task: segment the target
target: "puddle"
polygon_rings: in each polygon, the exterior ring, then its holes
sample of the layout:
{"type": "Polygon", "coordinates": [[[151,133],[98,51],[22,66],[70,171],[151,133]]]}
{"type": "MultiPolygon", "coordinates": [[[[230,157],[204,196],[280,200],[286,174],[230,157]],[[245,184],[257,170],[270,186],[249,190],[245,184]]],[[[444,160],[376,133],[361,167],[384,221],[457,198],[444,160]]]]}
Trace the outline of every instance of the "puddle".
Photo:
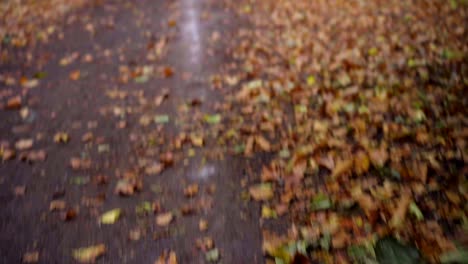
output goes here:
{"type": "Polygon", "coordinates": [[[195,171],[195,173],[191,174],[191,178],[195,179],[196,180],[207,180],[215,175],[216,171],[216,167],[214,165],[210,164],[207,164],[195,171]]]}

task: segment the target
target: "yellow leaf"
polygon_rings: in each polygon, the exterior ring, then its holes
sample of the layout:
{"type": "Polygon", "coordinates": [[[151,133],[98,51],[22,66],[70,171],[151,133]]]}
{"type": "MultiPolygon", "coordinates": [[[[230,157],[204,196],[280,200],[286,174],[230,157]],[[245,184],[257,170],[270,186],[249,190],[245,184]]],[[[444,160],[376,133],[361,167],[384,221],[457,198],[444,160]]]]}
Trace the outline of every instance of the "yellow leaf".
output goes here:
{"type": "Polygon", "coordinates": [[[253,199],[257,201],[264,201],[273,198],[274,194],[273,189],[271,184],[263,183],[265,184],[260,184],[253,186],[249,188],[249,192],[253,199]]]}
{"type": "Polygon", "coordinates": [[[114,224],[119,218],[121,214],[121,209],[114,209],[109,211],[108,211],[101,216],[100,222],[103,224],[114,224]]]}
{"type": "Polygon", "coordinates": [[[74,249],[72,253],[74,259],[75,258],[78,262],[85,263],[94,262],[98,257],[103,255],[106,251],[106,246],[103,244],[98,244],[98,245],[82,248],[74,249]]]}

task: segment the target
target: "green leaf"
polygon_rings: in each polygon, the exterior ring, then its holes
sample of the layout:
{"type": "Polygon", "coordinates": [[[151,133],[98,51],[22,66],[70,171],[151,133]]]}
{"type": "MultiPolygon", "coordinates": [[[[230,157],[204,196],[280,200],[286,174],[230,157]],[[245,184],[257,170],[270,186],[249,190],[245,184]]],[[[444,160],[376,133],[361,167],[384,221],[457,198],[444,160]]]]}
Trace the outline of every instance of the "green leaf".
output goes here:
{"type": "Polygon", "coordinates": [[[47,73],[45,72],[36,72],[33,77],[37,79],[42,79],[46,77],[47,75],[47,73]]]}
{"type": "Polygon", "coordinates": [[[287,149],[283,149],[278,153],[279,157],[280,157],[284,159],[289,158],[291,155],[289,150],[287,149]]]}
{"type": "Polygon", "coordinates": [[[213,249],[207,252],[206,253],[205,255],[206,261],[211,262],[217,262],[219,259],[219,250],[216,248],[213,249]]]}
{"type": "Polygon", "coordinates": [[[330,209],[332,206],[333,205],[331,200],[327,195],[323,194],[318,194],[312,199],[311,204],[311,209],[315,211],[322,210],[330,209]]]}
{"type": "Polygon", "coordinates": [[[349,247],[348,247],[347,251],[348,255],[353,261],[353,263],[366,264],[378,264],[377,260],[375,258],[375,254],[372,249],[372,248],[367,247],[364,245],[353,245],[349,247]]]}
{"type": "Polygon", "coordinates": [[[386,237],[379,240],[376,245],[375,250],[378,262],[381,264],[415,264],[420,263],[421,259],[419,251],[415,248],[411,246],[405,245],[401,243],[393,237],[386,237]]]}
{"type": "Polygon", "coordinates": [[[114,224],[119,218],[121,214],[122,210],[118,208],[116,209],[115,209],[108,211],[101,216],[100,221],[103,224],[114,224]]]}
{"type": "Polygon", "coordinates": [[[412,202],[409,206],[409,212],[416,217],[417,221],[418,219],[419,221],[424,219],[424,217],[418,206],[417,207],[416,203],[412,202]]]}
{"type": "Polygon", "coordinates": [[[464,264],[468,263],[468,249],[462,248],[464,249],[459,249],[456,251],[449,252],[442,255],[440,258],[441,263],[459,263],[464,264]]]}
{"type": "Polygon", "coordinates": [[[211,115],[207,114],[204,117],[204,121],[209,124],[216,124],[220,123],[221,119],[221,115],[219,114],[215,114],[211,115]]]}
{"type": "Polygon", "coordinates": [[[76,176],[74,177],[70,180],[72,184],[79,185],[84,185],[88,183],[89,181],[89,177],[81,176],[76,176]]]}
{"type": "Polygon", "coordinates": [[[319,243],[321,248],[327,251],[330,249],[331,243],[331,235],[327,233],[320,239],[319,243]]]}
{"type": "Polygon", "coordinates": [[[136,214],[141,215],[148,213],[152,211],[152,206],[150,202],[146,201],[145,201],[140,204],[136,206],[135,210],[136,214]]]}
{"type": "Polygon", "coordinates": [[[139,76],[134,79],[135,83],[146,83],[149,79],[150,78],[146,75],[143,75],[139,76]]]}
{"type": "Polygon", "coordinates": [[[168,123],[170,119],[168,115],[157,115],[154,117],[154,121],[159,124],[168,123]]]}

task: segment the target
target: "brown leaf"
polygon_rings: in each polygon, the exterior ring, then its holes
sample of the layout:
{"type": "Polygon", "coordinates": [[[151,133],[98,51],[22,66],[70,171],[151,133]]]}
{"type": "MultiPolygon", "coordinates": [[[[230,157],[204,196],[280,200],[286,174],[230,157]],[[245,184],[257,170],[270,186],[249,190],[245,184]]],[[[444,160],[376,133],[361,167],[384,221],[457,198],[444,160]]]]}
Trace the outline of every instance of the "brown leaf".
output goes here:
{"type": "Polygon", "coordinates": [[[75,209],[71,208],[73,209],[68,209],[67,211],[62,213],[61,216],[61,217],[63,221],[69,221],[75,219],[78,214],[78,213],[75,209]]]}
{"type": "Polygon", "coordinates": [[[198,193],[199,189],[199,188],[198,184],[192,184],[188,186],[184,189],[184,195],[188,197],[192,197],[196,195],[198,193]]]}
{"type": "Polygon", "coordinates": [[[33,145],[33,139],[22,139],[20,140],[19,140],[15,143],[15,147],[19,150],[25,150],[30,149],[33,145]]]}
{"type": "Polygon", "coordinates": [[[4,161],[11,160],[15,158],[16,154],[17,153],[13,150],[9,149],[4,149],[3,152],[0,148],[0,153],[3,160],[4,161]]]}
{"type": "Polygon", "coordinates": [[[172,222],[173,218],[173,213],[171,212],[166,212],[168,213],[163,213],[158,215],[156,218],[156,224],[159,226],[166,226],[170,224],[172,222]]]}
{"type": "Polygon", "coordinates": [[[383,167],[388,159],[389,155],[387,150],[385,148],[381,148],[379,149],[375,149],[369,150],[369,156],[372,164],[376,167],[383,167]]]}
{"type": "Polygon", "coordinates": [[[149,175],[155,175],[159,174],[163,171],[164,167],[164,165],[158,162],[157,162],[150,165],[145,168],[145,173],[149,175]]]}
{"type": "Polygon", "coordinates": [[[80,70],[74,70],[76,71],[72,71],[69,75],[69,78],[74,81],[78,80],[79,79],[81,74],[80,75],[80,70]]]}
{"type": "Polygon", "coordinates": [[[390,221],[390,226],[397,229],[401,228],[405,220],[407,211],[412,199],[411,193],[407,192],[404,192],[398,202],[397,207],[390,221]]]}
{"type": "Polygon", "coordinates": [[[347,160],[338,161],[333,171],[332,170],[331,178],[334,179],[335,179],[347,173],[352,169],[353,165],[353,159],[345,159],[347,160]]]}
{"type": "Polygon", "coordinates": [[[172,166],[174,162],[174,156],[172,152],[167,152],[160,155],[160,161],[166,166],[172,166]]]}
{"type": "Polygon", "coordinates": [[[271,146],[269,142],[262,136],[256,136],[255,139],[255,143],[264,151],[269,152],[271,150],[271,146]]]}
{"type": "Polygon", "coordinates": [[[208,222],[206,220],[202,219],[200,219],[199,224],[199,230],[202,231],[206,231],[208,228],[208,222]]]}
{"type": "Polygon", "coordinates": [[[354,170],[357,175],[361,175],[365,173],[369,170],[370,164],[370,163],[369,159],[367,155],[364,151],[360,151],[355,155],[354,162],[354,170]]]}
{"type": "Polygon", "coordinates": [[[20,96],[17,96],[10,98],[7,102],[5,109],[10,110],[15,110],[19,109],[22,105],[22,98],[20,96]]]}
{"type": "Polygon", "coordinates": [[[261,179],[262,182],[273,181],[277,180],[279,177],[278,173],[273,169],[267,166],[263,166],[262,168],[261,179]]]}
{"type": "Polygon", "coordinates": [[[251,156],[253,151],[254,139],[254,137],[253,136],[249,136],[246,143],[244,151],[244,155],[247,156],[251,156]]]}
{"type": "Polygon", "coordinates": [[[155,264],[177,264],[177,257],[175,252],[173,251],[168,252],[170,253],[165,252],[160,256],[158,258],[154,263],[155,264]]]}
{"type": "Polygon", "coordinates": [[[257,201],[265,201],[270,199],[273,198],[274,194],[273,188],[271,184],[267,183],[262,183],[264,184],[260,184],[252,186],[249,188],[249,192],[253,199],[257,201]]]}
{"type": "Polygon", "coordinates": [[[37,263],[39,260],[39,252],[37,251],[31,251],[33,252],[28,252],[24,254],[22,259],[23,263],[37,263]]]}
{"type": "Polygon", "coordinates": [[[124,180],[119,180],[115,188],[115,193],[120,195],[123,196],[129,196],[134,194],[135,192],[136,191],[140,189],[140,184],[139,182],[135,180],[131,180],[123,179],[124,180]]]}
{"type": "Polygon", "coordinates": [[[51,202],[49,208],[50,211],[63,210],[64,210],[66,206],[66,202],[62,200],[54,200],[52,201],[51,202]]]}
{"type": "Polygon", "coordinates": [[[59,132],[54,135],[54,142],[57,143],[67,143],[70,139],[69,135],[67,133],[63,132],[59,132]]]}

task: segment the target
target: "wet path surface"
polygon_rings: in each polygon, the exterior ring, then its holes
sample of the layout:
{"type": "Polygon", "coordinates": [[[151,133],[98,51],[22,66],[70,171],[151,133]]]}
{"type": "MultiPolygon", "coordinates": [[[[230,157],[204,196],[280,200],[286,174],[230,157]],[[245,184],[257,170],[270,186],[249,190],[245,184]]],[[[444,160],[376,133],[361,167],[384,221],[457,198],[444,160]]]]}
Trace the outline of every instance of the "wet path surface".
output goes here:
{"type": "Polygon", "coordinates": [[[23,98],[28,101],[28,119],[1,111],[0,138],[33,138],[35,148],[47,152],[46,161],[28,164],[18,160],[0,165],[2,206],[0,217],[1,263],[18,263],[25,252],[39,251],[39,263],[72,263],[72,249],[104,243],[108,251],[98,263],[152,263],[164,252],[174,250],[180,263],[206,263],[205,252],[197,246],[197,240],[207,238],[213,242],[223,263],[261,263],[261,233],[258,223],[258,207],[247,207],[241,195],[241,181],[247,179],[243,161],[230,157],[219,159],[205,158],[217,150],[207,135],[205,145],[194,150],[186,148],[176,157],[177,165],[168,168],[158,175],[146,175],[143,167],[159,161],[158,155],[164,150],[156,148],[149,154],[140,146],[149,140],[173,140],[173,135],[183,132],[184,125],[174,124],[181,106],[192,101],[202,101],[196,112],[217,113],[213,103],[224,95],[212,88],[211,79],[225,61],[224,46],[239,22],[220,1],[184,0],[180,1],[112,1],[80,10],[67,16],[64,31],[48,45],[37,45],[31,65],[4,65],[2,70],[13,74],[21,72],[31,75],[39,71],[48,73],[46,77],[23,98]],[[114,193],[118,180],[132,174],[144,174],[138,178],[142,185],[141,191],[125,198],[114,193]],[[135,209],[146,201],[158,207],[159,212],[172,212],[174,219],[166,228],[157,226],[152,212],[142,216],[135,209]],[[115,208],[123,209],[122,217],[114,225],[101,225],[98,217],[104,212],[115,208]],[[142,126],[141,117],[147,115],[168,115],[171,121],[163,125],[153,124],[142,126]],[[91,161],[91,166],[76,170],[69,164],[72,156],[91,161]],[[65,144],[56,144],[51,136],[60,131],[66,132],[72,140],[65,144]],[[192,198],[184,197],[184,188],[196,184],[200,191],[192,198]],[[55,200],[65,201],[65,207],[50,213],[50,203],[55,200]],[[63,214],[68,210],[78,214],[69,221],[63,221],[63,214]],[[59,65],[62,58],[73,60],[69,65],[59,65]],[[79,78],[67,78],[72,71],[79,71],[79,78]],[[112,95],[112,90],[126,93],[121,97],[112,95]],[[207,230],[200,230],[200,221],[207,223],[207,230]],[[163,102],[155,103],[156,97],[165,95],[163,102]],[[141,71],[152,71],[151,76],[141,75],[141,71]],[[195,152],[190,159],[186,157],[187,151],[195,152]],[[93,138],[81,140],[91,133],[93,138]],[[25,188],[24,195],[18,189],[25,188]]]}

